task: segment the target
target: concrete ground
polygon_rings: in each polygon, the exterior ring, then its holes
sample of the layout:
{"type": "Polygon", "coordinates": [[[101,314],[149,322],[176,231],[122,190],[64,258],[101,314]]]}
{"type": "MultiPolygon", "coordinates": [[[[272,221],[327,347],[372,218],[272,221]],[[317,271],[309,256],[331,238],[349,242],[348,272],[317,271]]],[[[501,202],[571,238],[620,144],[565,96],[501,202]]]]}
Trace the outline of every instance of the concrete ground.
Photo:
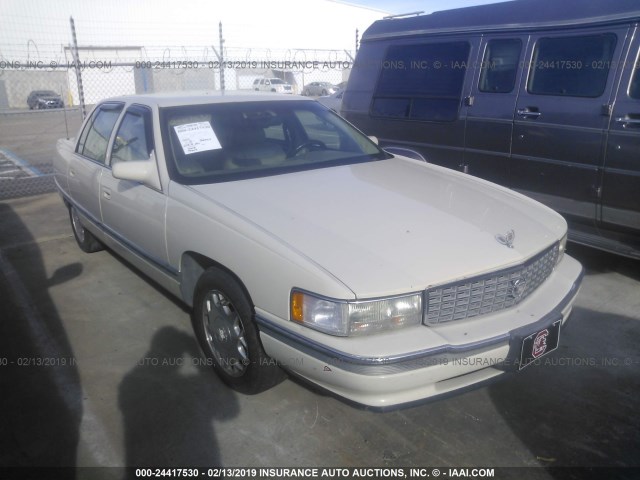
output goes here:
{"type": "MultiPolygon", "coordinates": [[[[560,348],[541,363],[493,385],[417,407],[385,413],[357,409],[290,379],[262,394],[250,397],[230,391],[201,361],[186,309],[110,251],[86,255],[78,248],[71,233],[67,212],[56,193],[0,201],[0,467],[30,466],[117,467],[133,464],[155,466],[221,465],[226,466],[527,467],[533,468],[503,471],[496,478],[567,478],[567,472],[581,479],[588,470],[568,471],[555,467],[621,467],[613,473],[621,478],[634,478],[640,471],[624,469],[640,466],[640,417],[636,407],[640,390],[640,262],[571,245],[568,252],[582,262],[587,272],[570,324],[562,333],[560,348]]],[[[120,470],[81,470],[76,478],[122,478],[120,470]]],[[[609,469],[601,478],[615,478],[609,469]]]]}

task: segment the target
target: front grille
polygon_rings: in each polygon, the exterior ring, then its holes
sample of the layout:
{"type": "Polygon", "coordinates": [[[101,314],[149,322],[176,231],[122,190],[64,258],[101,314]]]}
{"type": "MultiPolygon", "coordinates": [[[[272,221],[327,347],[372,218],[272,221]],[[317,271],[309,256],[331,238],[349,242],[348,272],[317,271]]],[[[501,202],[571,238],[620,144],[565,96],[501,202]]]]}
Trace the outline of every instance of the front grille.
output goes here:
{"type": "Polygon", "coordinates": [[[540,286],[548,277],[554,269],[559,252],[557,243],[521,265],[507,269],[426,290],[426,303],[425,324],[431,325],[475,317],[503,310],[517,304],[540,286]]]}

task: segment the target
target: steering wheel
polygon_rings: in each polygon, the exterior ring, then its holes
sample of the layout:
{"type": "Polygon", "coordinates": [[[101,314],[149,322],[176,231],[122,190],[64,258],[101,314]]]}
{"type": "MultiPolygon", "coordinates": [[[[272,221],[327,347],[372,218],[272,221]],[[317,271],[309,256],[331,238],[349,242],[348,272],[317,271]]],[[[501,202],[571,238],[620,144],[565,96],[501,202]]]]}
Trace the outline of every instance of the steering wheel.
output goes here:
{"type": "Polygon", "coordinates": [[[325,150],[328,148],[324,142],[317,140],[310,140],[305,142],[304,142],[296,147],[294,151],[294,156],[298,155],[299,153],[305,149],[314,150],[325,150]]]}

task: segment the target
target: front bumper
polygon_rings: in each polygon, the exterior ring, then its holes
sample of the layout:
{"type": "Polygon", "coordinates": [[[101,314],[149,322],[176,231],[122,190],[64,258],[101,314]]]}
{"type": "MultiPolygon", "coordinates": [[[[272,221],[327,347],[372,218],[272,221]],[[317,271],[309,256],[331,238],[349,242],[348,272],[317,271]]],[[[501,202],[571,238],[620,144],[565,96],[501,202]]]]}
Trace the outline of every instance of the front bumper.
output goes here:
{"type": "MultiPolygon", "coordinates": [[[[358,404],[382,409],[411,403],[446,394],[492,380],[507,371],[518,369],[522,339],[561,320],[561,331],[568,319],[584,273],[579,263],[567,255],[552,274],[528,299],[512,308],[495,314],[436,327],[445,339],[453,331],[465,331],[464,335],[449,338],[466,338],[463,342],[425,344],[423,348],[397,354],[377,354],[380,339],[384,334],[368,337],[372,345],[371,355],[353,354],[346,349],[328,345],[329,341],[339,341],[344,347],[350,339],[330,339],[325,343],[286,328],[258,310],[256,319],[260,328],[262,342],[267,354],[278,361],[285,369],[327,390],[358,404]],[[483,323],[494,325],[489,336],[481,337],[483,323]],[[495,325],[508,325],[501,330],[496,330],[495,325]]],[[[437,329],[423,325],[387,338],[398,340],[404,335],[413,336],[420,333],[417,329],[437,329]]]]}

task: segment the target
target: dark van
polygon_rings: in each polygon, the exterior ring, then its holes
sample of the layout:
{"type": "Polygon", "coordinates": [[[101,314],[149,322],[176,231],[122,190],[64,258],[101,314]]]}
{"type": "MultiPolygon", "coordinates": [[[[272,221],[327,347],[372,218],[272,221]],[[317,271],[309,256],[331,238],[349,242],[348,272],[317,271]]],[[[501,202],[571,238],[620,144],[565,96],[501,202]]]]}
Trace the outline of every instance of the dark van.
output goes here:
{"type": "Polygon", "coordinates": [[[640,259],[640,3],[636,0],[617,0],[613,2],[574,0],[520,0],[512,2],[458,9],[405,18],[393,18],[377,21],[365,31],[344,96],[341,114],[369,135],[376,136],[382,147],[503,184],[534,198],[562,213],[570,224],[570,240],[640,259]]]}

